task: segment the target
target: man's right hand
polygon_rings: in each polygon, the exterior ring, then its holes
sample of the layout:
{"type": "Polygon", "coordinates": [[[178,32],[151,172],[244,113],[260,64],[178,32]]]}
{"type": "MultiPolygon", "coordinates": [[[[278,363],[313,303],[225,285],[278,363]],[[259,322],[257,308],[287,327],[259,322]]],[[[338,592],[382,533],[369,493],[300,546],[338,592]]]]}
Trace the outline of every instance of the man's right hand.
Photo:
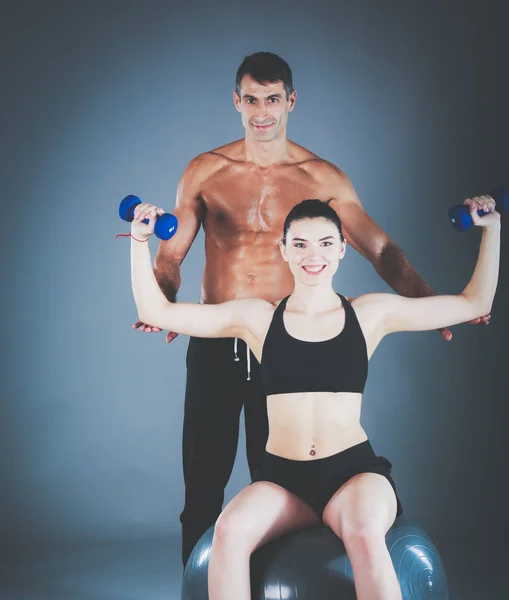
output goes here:
{"type": "MultiPolygon", "coordinates": [[[[138,321],[132,326],[134,330],[135,329],[139,329],[142,331],[149,333],[153,332],[157,333],[161,331],[161,329],[142,322],[138,321]]],[[[168,332],[166,336],[166,342],[169,343],[179,335],[175,332],[168,332]]]]}

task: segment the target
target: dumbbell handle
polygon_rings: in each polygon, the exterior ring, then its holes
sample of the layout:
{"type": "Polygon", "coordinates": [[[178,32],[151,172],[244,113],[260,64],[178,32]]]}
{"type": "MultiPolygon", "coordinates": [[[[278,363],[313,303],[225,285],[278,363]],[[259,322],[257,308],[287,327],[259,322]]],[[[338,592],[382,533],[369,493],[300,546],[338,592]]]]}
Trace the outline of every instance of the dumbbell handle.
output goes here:
{"type": "MultiPolygon", "coordinates": [[[[449,219],[453,227],[459,232],[463,232],[470,228],[473,224],[468,206],[463,204],[464,205],[456,205],[449,208],[448,213],[449,219]]],[[[500,188],[493,191],[489,194],[495,201],[495,207],[498,212],[502,213],[509,212],[509,189],[505,188],[500,188]]],[[[481,218],[489,213],[482,210],[478,210],[477,213],[481,218]]]]}
{"type": "MultiPolygon", "coordinates": [[[[170,239],[176,233],[178,225],[178,218],[169,213],[165,213],[162,215],[158,216],[155,223],[154,232],[159,239],[166,240],[170,239]]],[[[119,217],[128,222],[132,222],[134,219],[134,213],[136,206],[142,203],[139,197],[132,195],[127,195],[121,202],[119,206],[119,217]]],[[[141,221],[146,224],[150,223],[148,218],[141,221]]]]}

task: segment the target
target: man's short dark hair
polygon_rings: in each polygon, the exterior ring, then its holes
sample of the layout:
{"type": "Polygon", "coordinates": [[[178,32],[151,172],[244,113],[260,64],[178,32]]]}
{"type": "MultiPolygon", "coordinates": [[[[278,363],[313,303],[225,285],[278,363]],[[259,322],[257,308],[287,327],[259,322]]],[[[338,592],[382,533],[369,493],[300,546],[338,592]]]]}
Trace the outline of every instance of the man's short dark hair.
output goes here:
{"type": "Polygon", "coordinates": [[[290,67],[282,58],[275,54],[268,52],[257,52],[245,58],[237,71],[236,78],[236,91],[239,97],[241,96],[241,82],[243,77],[248,75],[253,79],[260,84],[275,83],[281,81],[285,88],[287,99],[293,91],[292,73],[290,67]]]}

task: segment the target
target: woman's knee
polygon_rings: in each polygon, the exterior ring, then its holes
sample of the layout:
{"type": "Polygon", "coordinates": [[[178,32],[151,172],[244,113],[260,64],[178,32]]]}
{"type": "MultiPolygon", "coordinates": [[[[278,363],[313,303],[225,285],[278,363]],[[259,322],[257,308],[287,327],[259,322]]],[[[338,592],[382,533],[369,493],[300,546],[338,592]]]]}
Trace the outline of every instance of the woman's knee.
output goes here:
{"type": "Polygon", "coordinates": [[[354,548],[364,553],[380,547],[385,544],[385,538],[388,530],[391,524],[391,520],[386,510],[361,510],[354,508],[349,509],[345,507],[334,514],[328,514],[328,524],[333,530],[343,541],[346,547],[354,548]]]}
{"type": "Polygon", "coordinates": [[[214,546],[228,547],[234,545],[239,549],[244,546],[249,547],[249,541],[252,536],[250,534],[255,531],[254,527],[249,516],[242,514],[237,511],[233,511],[230,513],[223,511],[217,519],[214,530],[213,543],[214,546]]]}
{"type": "Polygon", "coordinates": [[[357,519],[345,520],[341,526],[341,536],[346,548],[347,547],[363,554],[369,554],[378,549],[385,544],[386,528],[378,522],[374,520],[370,520],[366,519],[357,519]]]}

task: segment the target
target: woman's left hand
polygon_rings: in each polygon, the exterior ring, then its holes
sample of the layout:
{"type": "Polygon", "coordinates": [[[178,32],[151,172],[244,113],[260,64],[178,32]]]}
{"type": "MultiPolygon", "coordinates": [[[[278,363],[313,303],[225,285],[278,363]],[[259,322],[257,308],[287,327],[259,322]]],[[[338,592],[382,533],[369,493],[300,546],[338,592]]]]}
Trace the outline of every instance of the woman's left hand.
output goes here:
{"type": "Polygon", "coordinates": [[[474,226],[484,227],[497,226],[500,221],[500,213],[496,212],[496,204],[494,198],[489,195],[477,196],[479,197],[467,198],[464,202],[468,207],[474,226]],[[481,217],[477,214],[478,209],[486,214],[481,217]]]}
{"type": "Polygon", "coordinates": [[[154,233],[155,222],[156,222],[158,216],[164,215],[164,210],[152,204],[144,203],[136,205],[134,212],[134,219],[131,224],[131,235],[137,239],[145,240],[154,233]],[[149,223],[143,223],[144,219],[148,219],[149,223]]]}

